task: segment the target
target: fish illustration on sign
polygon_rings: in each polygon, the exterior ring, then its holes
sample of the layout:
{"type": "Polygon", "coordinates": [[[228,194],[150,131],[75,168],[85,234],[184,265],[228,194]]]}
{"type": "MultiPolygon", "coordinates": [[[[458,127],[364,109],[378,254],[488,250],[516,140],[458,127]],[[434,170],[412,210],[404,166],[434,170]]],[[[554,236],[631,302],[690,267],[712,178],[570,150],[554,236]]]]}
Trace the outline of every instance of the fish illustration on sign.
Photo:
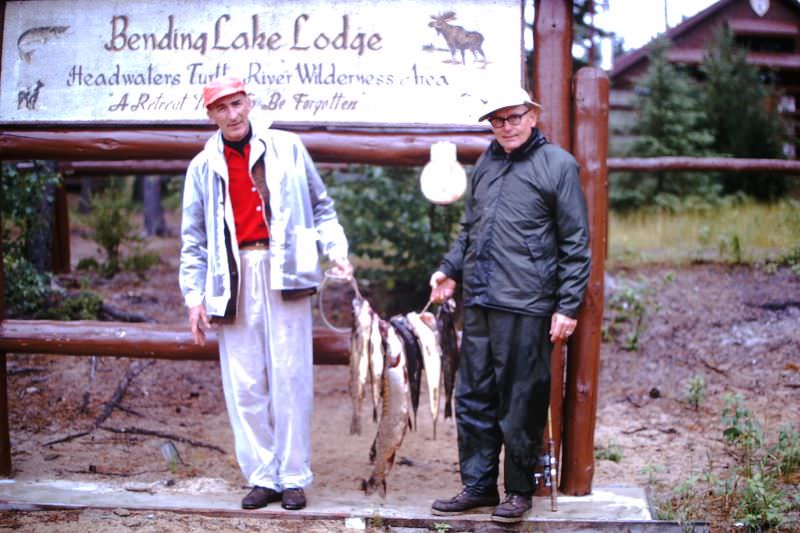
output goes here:
{"type": "Polygon", "coordinates": [[[466,64],[465,57],[465,51],[468,50],[472,51],[474,61],[479,61],[478,54],[481,56],[483,63],[486,63],[486,57],[482,49],[484,37],[480,32],[467,30],[463,27],[449,24],[456,19],[456,13],[453,11],[449,11],[438,15],[431,15],[432,21],[427,25],[435,29],[438,34],[442,35],[446,42],[451,54],[451,59],[450,63],[459,63],[455,53],[459,50],[461,57],[461,64],[466,64]]]}
{"type": "Polygon", "coordinates": [[[68,30],[70,26],[41,26],[28,29],[22,33],[18,39],[17,44],[19,56],[25,63],[30,63],[34,52],[41,46],[49,42],[62,36],[68,30]]]}

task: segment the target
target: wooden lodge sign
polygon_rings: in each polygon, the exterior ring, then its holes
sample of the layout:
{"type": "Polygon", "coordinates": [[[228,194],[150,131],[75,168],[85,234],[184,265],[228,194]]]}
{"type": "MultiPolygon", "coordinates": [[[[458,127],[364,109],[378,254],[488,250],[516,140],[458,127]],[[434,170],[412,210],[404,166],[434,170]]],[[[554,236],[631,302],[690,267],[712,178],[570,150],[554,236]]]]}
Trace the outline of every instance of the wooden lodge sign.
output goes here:
{"type": "Polygon", "coordinates": [[[243,77],[260,113],[275,121],[316,124],[368,124],[476,126],[487,92],[500,84],[522,86],[523,17],[521,0],[406,0],[402,2],[365,0],[273,0],[267,1],[127,0],[12,0],[5,3],[0,82],[0,123],[193,123],[206,121],[201,95],[203,84],[220,75],[243,77]]]}

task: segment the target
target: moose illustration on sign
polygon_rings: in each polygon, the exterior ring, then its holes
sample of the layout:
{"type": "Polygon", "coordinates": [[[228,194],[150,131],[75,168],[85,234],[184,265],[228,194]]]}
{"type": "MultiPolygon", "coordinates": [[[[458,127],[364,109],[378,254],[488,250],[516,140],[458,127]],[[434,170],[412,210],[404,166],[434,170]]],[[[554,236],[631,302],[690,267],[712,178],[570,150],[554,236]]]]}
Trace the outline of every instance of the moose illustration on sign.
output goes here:
{"type": "Polygon", "coordinates": [[[437,33],[443,36],[448,46],[451,53],[451,63],[457,63],[456,53],[457,49],[461,54],[461,63],[465,65],[465,50],[471,50],[474,60],[478,62],[478,53],[482,57],[482,61],[486,63],[486,57],[482,49],[482,45],[484,38],[482,34],[478,32],[465,30],[462,26],[451,25],[450,22],[456,20],[456,14],[453,10],[437,15],[431,15],[432,20],[428,25],[436,30],[437,33]]]}
{"type": "Polygon", "coordinates": [[[44,83],[39,79],[34,86],[23,89],[18,92],[18,109],[22,109],[25,108],[29,110],[35,110],[39,95],[40,88],[44,87],[44,83]]]}

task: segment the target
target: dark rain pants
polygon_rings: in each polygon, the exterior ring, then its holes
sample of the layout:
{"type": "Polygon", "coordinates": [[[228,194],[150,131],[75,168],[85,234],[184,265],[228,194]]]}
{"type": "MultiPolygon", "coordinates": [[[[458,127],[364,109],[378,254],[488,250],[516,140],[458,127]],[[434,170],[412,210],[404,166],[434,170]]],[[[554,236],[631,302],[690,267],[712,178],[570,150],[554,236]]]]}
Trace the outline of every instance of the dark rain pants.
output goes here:
{"type": "Polygon", "coordinates": [[[497,486],[501,446],[505,446],[504,469],[505,491],[531,495],[534,491],[533,472],[540,453],[550,394],[551,360],[552,345],[549,338],[550,317],[537,317],[473,306],[464,308],[464,323],[459,371],[455,394],[455,404],[461,477],[463,485],[473,493],[493,492],[497,486]]]}

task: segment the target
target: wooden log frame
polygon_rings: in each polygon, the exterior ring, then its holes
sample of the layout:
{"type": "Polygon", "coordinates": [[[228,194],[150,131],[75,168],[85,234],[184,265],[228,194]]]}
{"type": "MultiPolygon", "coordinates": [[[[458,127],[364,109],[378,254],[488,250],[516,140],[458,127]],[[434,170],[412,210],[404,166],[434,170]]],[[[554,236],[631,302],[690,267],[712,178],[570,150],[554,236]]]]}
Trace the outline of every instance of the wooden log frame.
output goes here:
{"type": "MultiPolygon", "coordinates": [[[[198,153],[211,133],[209,129],[200,127],[115,129],[41,126],[37,128],[26,127],[4,128],[0,124],[0,150],[5,160],[46,159],[64,161],[121,161],[134,169],[137,158],[145,157],[149,160],[160,160],[163,167],[174,172],[183,173],[186,167],[175,161],[188,160],[198,153]]],[[[430,160],[430,146],[437,141],[448,141],[456,143],[458,160],[466,164],[473,163],[488,145],[491,137],[485,128],[472,131],[456,130],[443,130],[428,132],[415,130],[393,131],[377,128],[373,131],[337,130],[297,131],[315,163],[355,163],[394,166],[422,166],[430,160]]],[[[275,128],[294,129],[289,125],[274,124],[275,128]]]]}
{"type": "MultiPolygon", "coordinates": [[[[563,147],[571,147],[570,106],[570,88],[572,72],[572,59],[571,52],[572,32],[571,2],[535,1],[534,48],[537,52],[534,66],[536,71],[533,77],[533,96],[543,107],[537,125],[548,136],[549,140],[563,147]]],[[[556,461],[556,473],[561,459],[562,438],[564,422],[563,411],[564,381],[566,360],[563,342],[555,343],[551,354],[550,425],[546,427],[543,442],[553,441],[552,460],[556,461]]],[[[552,491],[557,490],[559,479],[552,479],[550,487],[538,487],[536,496],[552,496],[552,491]]],[[[540,464],[536,471],[540,471],[544,468],[540,464]]]]}
{"type": "MultiPolygon", "coordinates": [[[[191,333],[186,325],[167,325],[163,324],[89,321],[13,320],[0,321],[0,353],[42,353],[60,355],[84,356],[88,355],[171,360],[218,360],[218,343],[214,331],[207,332],[207,343],[203,346],[194,345],[191,333]]],[[[327,365],[341,365],[349,363],[350,335],[319,327],[313,330],[314,364],[327,365]]]]}
{"type": "MultiPolygon", "coordinates": [[[[587,100],[576,104],[576,133],[575,154],[584,171],[582,175],[590,207],[595,261],[579,327],[568,349],[565,417],[561,410],[561,391],[554,391],[554,435],[558,441],[564,433],[563,468],[560,484],[562,492],[575,495],[591,493],[600,325],[603,310],[602,287],[604,245],[607,202],[607,171],[712,170],[761,171],[800,174],[800,162],[711,158],[660,158],[632,159],[606,158],[607,122],[603,133],[596,116],[608,112],[607,87],[595,68],[580,75],[575,98],[587,100]]],[[[189,126],[170,128],[123,126],[101,128],[91,125],[22,127],[0,124],[0,152],[6,160],[46,159],[89,163],[73,163],[74,174],[92,175],[107,173],[116,168],[129,173],[183,174],[187,160],[198,152],[211,131],[210,127],[189,126]]],[[[7,320],[0,322],[0,476],[9,477],[12,473],[7,396],[6,353],[48,353],[68,355],[101,355],[156,358],[214,360],[217,356],[217,344],[212,336],[205,348],[193,345],[187,327],[103,322],[55,322],[7,320]]],[[[395,166],[420,166],[428,162],[430,145],[445,140],[456,143],[461,163],[474,163],[491,138],[486,128],[467,131],[396,130],[388,126],[384,128],[297,130],[312,156],[317,163],[356,163],[395,166]]],[[[571,1],[555,2],[536,0],[534,63],[536,69],[532,82],[535,97],[544,105],[541,126],[549,137],[563,146],[571,146],[570,95],[571,65],[565,65],[563,58],[571,55],[571,1]]],[[[329,331],[315,331],[314,360],[316,364],[345,364],[349,339],[329,331]]],[[[559,385],[563,377],[560,359],[554,369],[554,379],[559,385]]],[[[5,313],[0,289],[0,320],[5,313]]],[[[292,129],[292,125],[274,124],[277,128],[292,129]]],[[[0,8],[0,38],[4,11],[0,8]]],[[[0,288],[5,281],[0,267],[0,288]]]]}
{"type": "Polygon", "coordinates": [[[654,172],[663,171],[712,171],[735,172],[761,172],[800,175],[800,160],[762,159],[728,158],[718,157],[676,157],[630,158],[607,158],[608,171],[654,172]]]}
{"type": "Polygon", "coordinates": [[[574,84],[574,112],[575,120],[573,153],[581,165],[581,181],[586,196],[591,238],[592,267],[583,303],[579,311],[577,329],[569,340],[563,418],[570,421],[563,433],[561,491],[571,495],[585,495],[591,492],[594,469],[594,439],[599,377],[602,319],[604,303],[604,266],[607,247],[608,195],[606,160],[608,141],[608,119],[609,79],[602,70],[585,66],[576,73],[574,84]]]}
{"type": "MultiPolygon", "coordinates": [[[[619,157],[607,158],[606,165],[608,172],[706,171],[737,172],[757,172],[796,175],[800,175],[800,160],[755,159],[743,158],[665,156],[659,157],[623,158],[619,157]]],[[[64,177],[106,177],[110,175],[184,175],[189,163],[188,159],[142,159],[137,160],[103,160],[59,161],[57,168],[64,177]]],[[[472,163],[474,155],[471,150],[461,155],[461,162],[467,164],[472,163]]],[[[21,168],[32,165],[26,161],[18,164],[21,168]]],[[[483,142],[483,137],[477,137],[473,142],[478,143],[483,142]]],[[[421,152],[412,158],[415,162],[418,157],[422,157],[421,152]]],[[[443,141],[450,137],[442,137],[443,141]]],[[[488,146],[488,139],[484,145],[488,146]]]]}

